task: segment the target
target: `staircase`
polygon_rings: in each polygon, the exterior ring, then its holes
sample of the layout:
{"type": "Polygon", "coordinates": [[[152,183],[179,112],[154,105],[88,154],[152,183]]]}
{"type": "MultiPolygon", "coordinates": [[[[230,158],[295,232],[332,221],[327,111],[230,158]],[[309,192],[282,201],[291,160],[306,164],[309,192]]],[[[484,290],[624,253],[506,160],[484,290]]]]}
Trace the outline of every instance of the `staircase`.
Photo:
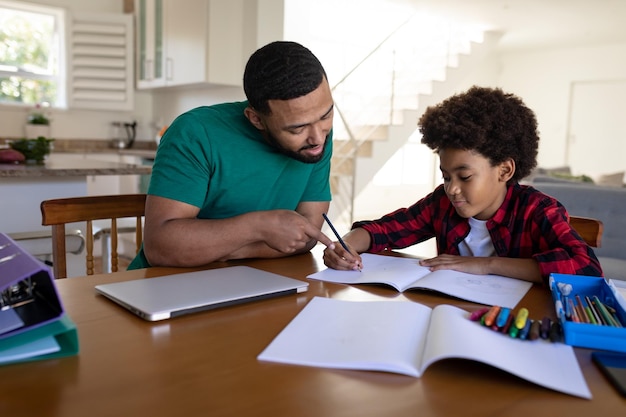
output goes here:
{"type": "Polygon", "coordinates": [[[347,230],[353,221],[355,199],[390,157],[405,144],[417,126],[417,120],[427,107],[440,102],[456,92],[459,85],[467,75],[478,68],[500,37],[498,33],[479,33],[439,24],[435,27],[424,24],[417,15],[409,19],[391,34],[351,71],[332,88],[335,102],[334,149],[331,173],[331,188],[333,196],[329,215],[342,230],[347,230]]]}

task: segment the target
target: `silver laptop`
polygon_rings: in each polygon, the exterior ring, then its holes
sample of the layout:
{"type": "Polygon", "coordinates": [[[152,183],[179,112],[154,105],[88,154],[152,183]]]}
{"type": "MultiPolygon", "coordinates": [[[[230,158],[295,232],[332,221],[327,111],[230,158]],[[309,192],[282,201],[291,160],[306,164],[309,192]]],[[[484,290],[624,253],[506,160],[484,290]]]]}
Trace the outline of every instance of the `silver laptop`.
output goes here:
{"type": "Polygon", "coordinates": [[[182,315],[262,299],[307,291],[309,283],[246,266],[233,266],[223,268],[177,274],[160,277],[105,284],[95,286],[96,292],[105,296],[142,318],[149,321],[163,320],[182,315]]]}

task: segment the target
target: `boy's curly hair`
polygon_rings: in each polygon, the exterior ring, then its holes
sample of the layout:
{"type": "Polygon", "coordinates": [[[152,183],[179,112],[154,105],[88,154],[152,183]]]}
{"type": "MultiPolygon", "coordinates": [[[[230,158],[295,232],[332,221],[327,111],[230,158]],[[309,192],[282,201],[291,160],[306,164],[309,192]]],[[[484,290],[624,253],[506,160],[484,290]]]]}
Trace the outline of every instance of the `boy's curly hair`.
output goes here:
{"type": "Polygon", "coordinates": [[[536,165],[539,138],[536,118],[533,111],[526,107],[521,99],[513,94],[505,93],[500,88],[489,88],[473,86],[467,92],[450,97],[436,106],[428,107],[417,123],[423,136],[421,142],[437,152],[441,149],[452,148],[476,151],[488,159],[493,167],[509,158],[515,160],[516,169],[512,181],[518,181],[529,175],[536,165]]]}

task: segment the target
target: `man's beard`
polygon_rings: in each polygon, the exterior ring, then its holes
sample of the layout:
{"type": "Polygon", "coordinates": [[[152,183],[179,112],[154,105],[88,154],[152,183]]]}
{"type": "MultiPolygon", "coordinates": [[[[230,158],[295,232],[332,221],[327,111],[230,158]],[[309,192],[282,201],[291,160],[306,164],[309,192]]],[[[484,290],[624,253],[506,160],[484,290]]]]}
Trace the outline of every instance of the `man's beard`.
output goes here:
{"type": "Polygon", "coordinates": [[[312,156],[308,156],[300,153],[300,151],[308,149],[313,146],[307,146],[302,148],[298,151],[293,151],[285,148],[279,143],[277,139],[273,137],[270,133],[267,133],[265,138],[268,144],[276,150],[282,154],[298,161],[305,163],[316,163],[320,161],[324,156],[325,152],[325,147],[328,140],[328,136],[327,136],[323,145],[324,149],[319,155],[312,156]]]}

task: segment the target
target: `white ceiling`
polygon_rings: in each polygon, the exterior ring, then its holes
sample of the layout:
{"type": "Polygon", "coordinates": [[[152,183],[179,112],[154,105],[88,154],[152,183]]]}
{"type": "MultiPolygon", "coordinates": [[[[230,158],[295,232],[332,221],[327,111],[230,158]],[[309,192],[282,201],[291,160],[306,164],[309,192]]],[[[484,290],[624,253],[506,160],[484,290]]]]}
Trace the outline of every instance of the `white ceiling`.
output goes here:
{"type": "Polygon", "coordinates": [[[626,42],[626,0],[391,0],[400,3],[410,3],[419,10],[436,14],[444,14],[463,22],[481,24],[487,29],[502,31],[504,34],[500,43],[501,49],[534,48],[540,47],[586,45],[626,42]]]}

